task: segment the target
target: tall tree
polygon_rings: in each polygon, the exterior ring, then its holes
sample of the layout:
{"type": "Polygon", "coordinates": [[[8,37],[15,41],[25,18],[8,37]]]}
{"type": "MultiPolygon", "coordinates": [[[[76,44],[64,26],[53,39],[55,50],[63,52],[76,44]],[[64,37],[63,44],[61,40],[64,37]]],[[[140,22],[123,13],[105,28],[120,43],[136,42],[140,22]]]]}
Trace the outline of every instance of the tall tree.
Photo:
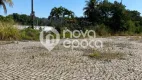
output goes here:
{"type": "Polygon", "coordinates": [[[90,1],[87,0],[86,3],[86,7],[82,10],[84,10],[84,14],[89,20],[90,21],[94,23],[94,22],[98,22],[99,21],[99,17],[100,13],[99,14],[98,4],[99,0],[88,0],[90,1]]]}
{"type": "Polygon", "coordinates": [[[71,11],[65,8],[64,7],[63,13],[63,17],[67,16],[69,18],[73,18],[74,16],[74,12],[71,11]]]}
{"type": "Polygon", "coordinates": [[[122,4],[116,1],[115,1],[113,5],[112,7],[111,5],[112,15],[113,13],[110,24],[111,29],[115,32],[120,31],[125,31],[128,29],[125,27],[125,23],[130,20],[130,19],[127,14],[127,12],[125,8],[125,5],[122,4]]]}
{"type": "Polygon", "coordinates": [[[4,10],[5,13],[7,13],[6,3],[7,4],[10,6],[13,6],[13,4],[12,0],[0,0],[0,6],[2,6],[4,10]]]}
{"type": "Polygon", "coordinates": [[[55,7],[53,8],[50,13],[50,17],[63,18],[66,16],[68,17],[72,17],[70,18],[74,17],[74,12],[71,11],[61,6],[62,7],[57,7],[59,8],[55,7]]]}
{"type": "Polygon", "coordinates": [[[105,0],[99,3],[99,9],[101,17],[101,19],[100,23],[104,24],[108,26],[108,24],[110,20],[110,19],[113,15],[112,11],[113,11],[111,8],[113,4],[107,0],[105,0]]]}
{"type": "Polygon", "coordinates": [[[56,7],[54,7],[51,11],[50,16],[53,17],[54,17],[58,18],[63,16],[63,12],[64,8],[62,6],[58,8],[56,7]]]}

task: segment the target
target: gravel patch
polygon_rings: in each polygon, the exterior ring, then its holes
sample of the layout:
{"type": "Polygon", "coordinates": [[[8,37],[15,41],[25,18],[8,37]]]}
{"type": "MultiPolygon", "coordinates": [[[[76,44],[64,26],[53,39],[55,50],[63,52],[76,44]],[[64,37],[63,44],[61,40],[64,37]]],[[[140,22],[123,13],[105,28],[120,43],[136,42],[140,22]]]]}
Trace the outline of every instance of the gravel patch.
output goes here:
{"type": "MultiPolygon", "coordinates": [[[[120,37],[97,38],[99,39],[103,41],[104,41],[104,46],[102,49],[98,49],[98,50],[103,52],[104,51],[119,52],[124,53],[126,54],[125,59],[100,60],[92,59],[84,55],[93,53],[93,49],[84,49],[78,48],[73,50],[71,49],[65,49],[62,45],[58,45],[54,50],[50,52],[45,48],[42,46],[40,42],[26,41],[28,42],[20,42],[1,45],[0,46],[0,80],[141,80],[142,78],[142,43],[139,42],[134,40],[130,40],[131,37],[124,37],[118,36],[120,37]]],[[[0,42],[1,43],[3,44],[3,42],[0,42]]]]}

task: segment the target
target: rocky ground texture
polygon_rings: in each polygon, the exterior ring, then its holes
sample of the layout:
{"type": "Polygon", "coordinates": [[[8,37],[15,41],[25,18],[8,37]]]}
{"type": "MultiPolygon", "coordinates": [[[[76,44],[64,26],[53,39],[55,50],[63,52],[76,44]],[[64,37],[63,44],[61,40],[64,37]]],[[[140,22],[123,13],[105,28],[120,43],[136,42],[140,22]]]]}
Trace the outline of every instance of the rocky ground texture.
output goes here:
{"type": "Polygon", "coordinates": [[[142,37],[124,37],[120,36],[116,37],[98,38],[104,42],[104,47],[98,50],[103,51],[107,51],[120,52],[126,54],[122,59],[102,60],[93,59],[85,55],[88,54],[93,53],[93,49],[82,49],[78,48],[73,50],[64,48],[61,44],[57,46],[54,50],[50,52],[39,42],[30,41],[22,42],[21,41],[17,42],[8,42],[0,41],[0,80],[141,80],[142,78],[142,37]]]}

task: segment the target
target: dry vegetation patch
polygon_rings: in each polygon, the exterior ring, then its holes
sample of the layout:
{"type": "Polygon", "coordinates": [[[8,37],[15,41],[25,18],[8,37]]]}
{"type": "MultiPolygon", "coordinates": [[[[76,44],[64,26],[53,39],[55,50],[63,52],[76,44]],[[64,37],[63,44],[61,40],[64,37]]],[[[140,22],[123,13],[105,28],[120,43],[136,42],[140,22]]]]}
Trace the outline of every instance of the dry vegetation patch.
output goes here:
{"type": "Polygon", "coordinates": [[[15,43],[14,41],[0,41],[0,45],[3,45],[15,43]]]}
{"type": "Polygon", "coordinates": [[[102,52],[95,50],[94,53],[92,53],[88,55],[90,58],[94,58],[98,60],[106,60],[119,59],[124,59],[125,55],[126,56],[124,53],[116,52],[102,52]]]}

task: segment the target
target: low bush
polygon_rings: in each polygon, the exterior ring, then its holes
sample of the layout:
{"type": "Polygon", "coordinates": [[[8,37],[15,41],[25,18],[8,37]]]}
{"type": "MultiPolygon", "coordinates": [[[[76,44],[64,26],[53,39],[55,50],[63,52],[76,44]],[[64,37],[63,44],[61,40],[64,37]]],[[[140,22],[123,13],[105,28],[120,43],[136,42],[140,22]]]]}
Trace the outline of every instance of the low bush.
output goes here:
{"type": "Polygon", "coordinates": [[[13,22],[7,22],[1,21],[0,24],[0,40],[16,40],[20,38],[19,31],[14,25],[13,27],[13,22]]]}
{"type": "Polygon", "coordinates": [[[102,25],[97,25],[99,26],[95,27],[96,34],[99,36],[110,36],[111,35],[109,31],[109,28],[103,24],[100,24],[102,25]]]}
{"type": "Polygon", "coordinates": [[[108,52],[104,52],[96,51],[95,49],[94,53],[90,54],[89,56],[90,58],[94,58],[98,60],[105,60],[118,59],[124,59],[124,56],[127,56],[123,53],[117,52],[116,53],[108,52]]]}
{"type": "Polygon", "coordinates": [[[36,30],[31,28],[28,28],[24,29],[20,31],[20,35],[22,40],[39,40],[40,31],[38,30],[36,30]]]}

